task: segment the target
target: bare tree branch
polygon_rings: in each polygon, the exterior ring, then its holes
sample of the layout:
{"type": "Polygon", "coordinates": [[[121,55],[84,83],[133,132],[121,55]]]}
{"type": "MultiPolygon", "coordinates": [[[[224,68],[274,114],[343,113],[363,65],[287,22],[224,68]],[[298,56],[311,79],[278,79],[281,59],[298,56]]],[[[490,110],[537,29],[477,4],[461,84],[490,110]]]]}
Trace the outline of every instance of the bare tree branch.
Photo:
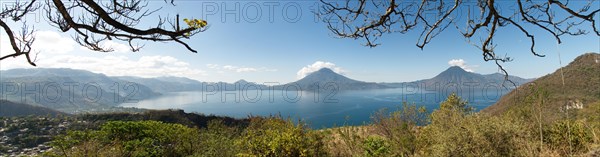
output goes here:
{"type": "Polygon", "coordinates": [[[417,26],[421,25],[420,34],[416,46],[422,49],[449,25],[454,24],[459,27],[457,23],[460,13],[459,8],[468,10],[465,32],[460,32],[468,39],[484,34],[480,30],[486,27],[487,33],[478,47],[482,50],[483,61],[494,61],[501,71],[508,76],[507,72],[500,63],[512,61],[511,57],[495,55],[493,42],[494,36],[501,27],[514,26],[531,40],[530,53],[539,57],[545,56],[535,50],[536,40],[535,35],[531,33],[533,29],[540,29],[553,36],[560,45],[562,35],[578,36],[589,33],[580,27],[585,23],[590,23],[595,35],[600,36],[595,18],[600,11],[597,1],[589,0],[587,4],[581,5],[572,5],[556,0],[541,1],[517,0],[516,12],[506,11],[508,7],[497,3],[493,0],[477,0],[474,6],[464,3],[460,0],[449,1],[439,0],[422,0],[418,2],[399,2],[395,0],[389,0],[385,3],[379,0],[370,0],[371,4],[367,0],[353,1],[349,0],[343,1],[333,1],[320,0],[323,5],[317,14],[327,24],[327,28],[336,36],[341,38],[364,39],[367,46],[372,47],[379,45],[379,43],[374,43],[381,35],[396,32],[405,33],[412,30],[417,26]],[[470,7],[476,7],[481,11],[479,15],[472,13],[470,7]],[[556,16],[556,11],[565,11],[567,16],[556,16]],[[475,18],[470,17],[475,14],[475,18]]]}
{"type": "Polygon", "coordinates": [[[31,47],[35,39],[33,36],[33,29],[31,30],[28,29],[27,25],[24,24],[21,33],[16,37],[14,32],[3,19],[9,18],[14,21],[20,21],[24,15],[31,11],[36,10],[40,7],[34,4],[37,2],[34,0],[27,3],[16,2],[13,7],[5,7],[1,13],[0,11],[0,27],[4,30],[8,37],[10,42],[10,45],[14,53],[5,55],[0,57],[0,61],[9,58],[14,58],[18,56],[24,55],[28,63],[33,66],[36,66],[35,62],[36,58],[35,56],[32,60],[31,51],[32,51],[31,47]]]}
{"type": "MultiPolygon", "coordinates": [[[[46,17],[50,24],[58,28],[63,32],[74,31],[73,39],[81,45],[93,51],[106,52],[112,52],[114,49],[110,47],[101,46],[101,43],[108,40],[119,40],[123,42],[127,42],[133,52],[139,51],[143,47],[133,42],[140,40],[166,42],[175,42],[180,44],[190,51],[195,53],[198,52],[182,40],[204,31],[209,27],[195,27],[187,26],[180,30],[179,21],[173,22],[171,18],[167,18],[159,17],[157,25],[146,29],[140,29],[139,23],[147,17],[161,9],[148,9],[148,1],[140,0],[118,0],[104,1],[82,0],[69,1],[53,0],[47,0],[40,2],[35,0],[25,3],[17,0],[13,6],[6,6],[0,13],[0,20],[4,20],[9,18],[15,21],[22,21],[23,16],[27,14],[35,11],[42,7],[44,8],[46,17]],[[167,27],[165,24],[171,24],[167,27]]],[[[15,53],[0,57],[0,60],[25,55],[29,63],[35,67],[34,60],[29,56],[34,39],[31,32],[23,30],[30,34],[22,34],[21,37],[15,35],[15,34],[5,21],[1,21],[2,27],[8,35],[11,41],[11,45],[15,53]]],[[[174,5],[174,0],[168,1],[164,2],[174,5]]],[[[178,17],[173,20],[180,20],[178,17]]]]}

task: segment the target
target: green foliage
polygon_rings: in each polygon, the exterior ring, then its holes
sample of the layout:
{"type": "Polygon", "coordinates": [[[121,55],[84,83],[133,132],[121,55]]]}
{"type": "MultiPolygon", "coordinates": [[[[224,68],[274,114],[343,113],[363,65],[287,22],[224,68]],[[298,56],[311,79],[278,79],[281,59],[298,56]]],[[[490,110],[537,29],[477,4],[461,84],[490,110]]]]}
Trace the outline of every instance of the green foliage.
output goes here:
{"type": "Polygon", "coordinates": [[[70,131],[65,135],[57,136],[55,140],[52,141],[50,145],[54,147],[55,149],[59,150],[62,155],[66,156],[70,149],[76,145],[90,138],[90,137],[92,133],[88,131],[84,132],[85,131],[70,131]]]}
{"type": "Polygon", "coordinates": [[[442,130],[446,130],[454,128],[460,125],[469,111],[470,111],[470,107],[467,106],[467,102],[461,99],[460,97],[453,93],[444,101],[440,103],[440,108],[434,111],[430,116],[430,121],[432,126],[438,127],[442,130]]]}
{"type": "Polygon", "coordinates": [[[425,107],[418,107],[413,104],[404,103],[399,107],[397,111],[390,112],[386,109],[380,110],[372,115],[372,124],[361,126],[346,126],[323,130],[323,132],[326,136],[325,140],[328,150],[329,156],[362,156],[366,155],[383,156],[409,156],[414,154],[416,149],[416,132],[420,126],[427,124],[427,113],[425,107]],[[375,151],[377,147],[371,147],[376,145],[385,146],[385,151],[381,152],[375,151]]]}
{"type": "Polygon", "coordinates": [[[192,128],[179,124],[173,124],[154,121],[110,121],[105,123],[97,130],[73,130],[64,135],[58,137],[51,143],[55,150],[44,155],[49,156],[166,156],[321,156],[325,155],[322,140],[322,136],[319,132],[308,129],[302,123],[298,124],[276,117],[263,118],[259,117],[253,117],[249,126],[228,126],[223,120],[212,120],[207,123],[207,127],[199,129],[192,128]]]}
{"type": "Polygon", "coordinates": [[[390,152],[391,147],[389,143],[384,138],[377,136],[370,136],[363,142],[364,156],[369,157],[373,157],[388,156],[390,152]]]}
{"type": "Polygon", "coordinates": [[[598,101],[598,102],[587,105],[583,110],[578,110],[580,111],[576,112],[577,116],[576,116],[578,120],[582,120],[584,125],[587,130],[590,130],[594,143],[599,147],[600,147],[600,101],[598,101]]]}
{"type": "Polygon", "coordinates": [[[191,155],[195,149],[194,145],[197,140],[198,134],[197,130],[180,124],[171,124],[154,121],[111,121],[103,125],[99,131],[69,131],[66,135],[59,137],[53,141],[52,145],[60,151],[55,155],[70,156],[88,156],[96,154],[102,154],[106,155],[113,154],[121,154],[118,156],[164,156],[168,155],[179,156],[191,155]]]}
{"type": "Polygon", "coordinates": [[[558,150],[561,154],[566,155],[570,154],[573,152],[581,152],[582,150],[586,150],[586,146],[592,143],[592,132],[583,125],[585,125],[583,121],[578,121],[564,120],[554,124],[550,127],[547,127],[544,131],[544,142],[548,143],[553,149],[558,150]]]}
{"type": "Polygon", "coordinates": [[[482,114],[474,114],[466,115],[466,103],[457,96],[451,95],[446,101],[441,103],[440,109],[433,112],[430,117],[431,123],[420,130],[417,139],[417,154],[425,156],[527,156],[532,155],[532,149],[528,146],[531,143],[529,133],[518,123],[497,117],[493,117],[482,114]]]}
{"type": "MultiPolygon", "coordinates": [[[[99,124],[103,124],[108,121],[140,121],[147,120],[158,121],[166,123],[173,123],[185,125],[189,127],[195,127],[206,128],[209,122],[215,120],[222,121],[223,124],[229,126],[247,126],[250,120],[246,119],[235,119],[230,117],[200,114],[196,113],[186,113],[182,110],[168,109],[170,110],[150,110],[140,114],[128,113],[117,113],[95,114],[86,114],[78,116],[82,120],[94,122],[99,126],[99,124]]],[[[93,127],[90,129],[96,129],[96,126],[90,126],[86,128],[93,127]]]]}
{"type": "Polygon", "coordinates": [[[323,130],[322,133],[325,137],[324,140],[326,144],[327,151],[329,156],[338,156],[342,157],[349,156],[355,156],[363,153],[363,149],[361,147],[367,133],[368,126],[342,126],[344,127],[339,127],[323,130]]]}
{"type": "Polygon", "coordinates": [[[564,102],[562,107],[550,106],[549,101],[551,98],[550,93],[545,88],[530,86],[529,91],[524,100],[517,106],[512,107],[503,117],[522,123],[523,127],[532,135],[532,140],[536,142],[531,144],[537,148],[540,155],[549,155],[566,156],[585,153],[591,149],[596,145],[600,144],[596,134],[599,129],[600,105],[589,104],[585,105],[583,109],[569,109],[567,115],[567,111],[564,107],[564,102]]]}
{"type": "Polygon", "coordinates": [[[449,95],[445,101],[440,104],[440,110],[456,110],[466,114],[471,112],[475,109],[467,105],[468,103],[468,102],[460,98],[456,93],[453,93],[449,95]]]}
{"type": "Polygon", "coordinates": [[[223,156],[225,157],[234,156],[240,152],[239,146],[235,144],[236,139],[239,138],[240,132],[240,128],[234,127],[229,127],[225,125],[223,121],[219,120],[213,120],[208,122],[207,128],[200,129],[200,133],[199,137],[200,141],[196,141],[202,146],[196,150],[197,152],[192,156],[204,157],[223,156]]]}
{"type": "Polygon", "coordinates": [[[316,132],[308,129],[301,123],[297,124],[292,123],[289,119],[285,120],[278,117],[269,117],[265,118],[255,117],[251,120],[250,126],[244,130],[240,139],[235,143],[240,146],[242,152],[237,155],[240,156],[285,156],[289,157],[306,156],[323,156],[325,153],[322,141],[322,136],[316,132]]]}
{"type": "Polygon", "coordinates": [[[527,118],[531,118],[536,120],[538,124],[543,124],[547,122],[551,121],[550,118],[544,118],[544,115],[548,115],[543,113],[549,109],[547,108],[545,109],[549,95],[547,91],[542,88],[535,88],[534,86],[530,86],[530,91],[532,91],[532,93],[528,94],[525,99],[524,103],[529,107],[530,105],[531,110],[522,110],[526,112],[522,112],[523,116],[527,118]],[[546,119],[546,121],[542,120],[546,119]]]}
{"type": "Polygon", "coordinates": [[[376,113],[372,118],[374,129],[374,133],[378,134],[383,136],[389,140],[392,146],[391,152],[396,155],[405,156],[415,153],[416,147],[416,131],[420,125],[425,125],[427,121],[427,117],[428,113],[424,107],[418,107],[415,105],[410,105],[406,103],[403,103],[402,107],[397,111],[388,114],[386,110],[383,110],[376,113]]]}

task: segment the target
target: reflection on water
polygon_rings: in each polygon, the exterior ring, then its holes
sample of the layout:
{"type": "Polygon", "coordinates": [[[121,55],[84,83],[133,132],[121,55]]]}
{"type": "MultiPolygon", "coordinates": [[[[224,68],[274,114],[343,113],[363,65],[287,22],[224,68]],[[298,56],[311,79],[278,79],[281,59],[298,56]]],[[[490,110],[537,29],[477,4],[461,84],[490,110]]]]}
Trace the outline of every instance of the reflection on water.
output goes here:
{"type": "MultiPolygon", "coordinates": [[[[280,114],[285,117],[304,120],[313,128],[331,127],[337,125],[358,125],[369,122],[371,114],[383,108],[394,110],[404,102],[413,103],[419,106],[425,106],[429,111],[438,107],[440,102],[445,99],[448,93],[428,92],[406,92],[412,90],[397,89],[386,89],[334,92],[328,91],[317,93],[309,92],[270,90],[227,91],[215,93],[204,93],[200,91],[166,93],[162,96],[153,99],[143,100],[136,103],[126,103],[120,105],[126,107],[134,107],[152,109],[182,109],[188,112],[221,115],[242,118],[252,115],[260,115],[264,116],[280,114]]],[[[467,100],[476,110],[480,110],[496,102],[506,91],[498,91],[472,90],[459,93],[462,98],[467,100]]]]}

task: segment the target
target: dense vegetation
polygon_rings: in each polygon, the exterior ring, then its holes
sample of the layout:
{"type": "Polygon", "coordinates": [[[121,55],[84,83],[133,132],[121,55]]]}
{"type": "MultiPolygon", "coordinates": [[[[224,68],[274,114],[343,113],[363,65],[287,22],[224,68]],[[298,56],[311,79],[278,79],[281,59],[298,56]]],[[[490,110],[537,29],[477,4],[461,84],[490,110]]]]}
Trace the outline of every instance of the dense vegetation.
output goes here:
{"type": "Polygon", "coordinates": [[[574,116],[551,122],[546,122],[536,119],[538,108],[543,107],[544,93],[538,93],[530,96],[529,101],[522,103],[530,106],[498,116],[494,116],[484,113],[475,113],[466,101],[453,94],[440,104],[440,108],[428,113],[424,108],[409,104],[404,104],[395,112],[382,111],[374,114],[372,124],[361,126],[348,126],[319,130],[311,130],[301,122],[294,122],[289,119],[276,116],[266,117],[250,117],[241,123],[228,123],[221,119],[211,119],[205,125],[191,124],[185,120],[145,119],[135,119],[128,121],[113,119],[103,123],[98,129],[72,130],[56,138],[52,143],[54,149],[45,155],[61,156],[105,155],[110,156],[548,156],[591,155],[600,153],[600,114],[600,103],[593,104],[584,110],[573,109],[574,116]]]}
{"type": "Polygon", "coordinates": [[[243,129],[227,126],[220,120],[211,120],[207,127],[201,129],[188,127],[184,125],[154,121],[111,121],[102,125],[99,130],[78,130],[70,131],[65,135],[57,137],[51,144],[55,149],[45,155],[54,156],[92,156],[97,155],[106,156],[223,156],[325,156],[322,140],[322,135],[307,129],[301,124],[296,124],[278,117],[251,117],[250,125],[243,129]]]}
{"type": "Polygon", "coordinates": [[[236,119],[228,117],[224,117],[191,113],[186,113],[181,110],[150,110],[143,113],[113,113],[95,114],[73,115],[60,114],[56,115],[47,114],[39,115],[34,115],[15,117],[4,117],[0,116],[0,156],[10,154],[17,155],[38,154],[48,150],[49,141],[53,140],[58,135],[62,135],[67,134],[67,130],[81,130],[98,130],[104,124],[111,121],[157,121],[167,123],[180,124],[189,127],[198,127],[207,128],[209,121],[220,121],[223,125],[230,126],[247,126],[250,119],[236,119]]]}

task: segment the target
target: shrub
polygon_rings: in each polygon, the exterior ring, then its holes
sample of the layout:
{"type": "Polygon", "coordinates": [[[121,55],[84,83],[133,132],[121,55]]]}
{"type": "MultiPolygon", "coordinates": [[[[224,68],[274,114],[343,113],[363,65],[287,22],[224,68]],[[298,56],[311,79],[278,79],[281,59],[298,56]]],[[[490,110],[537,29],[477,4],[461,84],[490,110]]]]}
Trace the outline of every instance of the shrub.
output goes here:
{"type": "Polygon", "coordinates": [[[387,156],[390,152],[390,145],[384,138],[377,136],[370,136],[363,142],[364,156],[368,157],[372,157],[387,156]]]}
{"type": "Polygon", "coordinates": [[[468,102],[460,98],[456,93],[453,93],[449,95],[446,100],[441,103],[440,104],[440,110],[454,110],[459,111],[459,113],[467,114],[472,112],[473,110],[474,112],[474,108],[468,105],[468,102]]]}
{"type": "MultiPolygon", "coordinates": [[[[522,124],[499,117],[493,117],[483,114],[467,114],[463,107],[443,107],[434,111],[430,116],[431,123],[422,129],[417,136],[417,154],[425,156],[529,156],[533,155],[531,144],[532,143],[530,133],[524,128],[522,124]]],[[[446,101],[441,103],[441,105],[456,104],[460,104],[454,102],[464,102],[458,97],[450,96],[446,101]]]]}
{"type": "Polygon", "coordinates": [[[415,105],[408,105],[407,103],[403,103],[402,107],[397,111],[390,113],[389,114],[386,110],[382,110],[376,113],[372,117],[373,125],[374,129],[373,132],[386,138],[392,146],[390,154],[398,155],[402,156],[406,156],[414,154],[416,149],[416,132],[420,125],[425,125],[427,121],[427,115],[425,107],[418,107],[415,105]]]}
{"type": "Polygon", "coordinates": [[[241,153],[237,154],[240,156],[284,156],[288,157],[309,156],[324,156],[325,153],[322,141],[322,136],[317,132],[308,129],[300,122],[297,124],[292,123],[289,119],[285,120],[279,117],[269,117],[265,118],[253,117],[248,128],[242,133],[241,138],[236,141],[236,143],[241,149],[241,153]]]}
{"type": "Polygon", "coordinates": [[[586,149],[587,151],[586,147],[593,142],[591,130],[587,129],[583,121],[578,121],[564,120],[554,124],[550,127],[547,127],[544,131],[544,141],[550,145],[552,149],[558,150],[562,155],[569,155],[573,153],[583,153],[586,149]]]}
{"type": "Polygon", "coordinates": [[[370,126],[344,126],[340,127],[332,128],[321,131],[325,136],[324,140],[326,143],[327,152],[329,156],[337,156],[341,157],[354,156],[359,155],[363,153],[363,148],[361,148],[363,142],[370,132],[369,133],[370,126]]]}
{"type": "Polygon", "coordinates": [[[198,141],[201,146],[193,156],[204,157],[222,156],[225,157],[234,156],[239,153],[240,153],[238,145],[235,145],[235,141],[240,135],[240,129],[235,127],[229,127],[221,120],[213,120],[208,122],[207,127],[200,129],[199,141],[198,141]]]}
{"type": "Polygon", "coordinates": [[[198,133],[196,129],[191,128],[178,124],[171,124],[154,121],[111,121],[103,125],[99,131],[69,131],[67,135],[61,136],[54,140],[52,144],[59,152],[53,155],[72,156],[94,156],[101,154],[100,156],[182,156],[191,155],[197,147],[196,142],[198,139],[198,133]]]}

